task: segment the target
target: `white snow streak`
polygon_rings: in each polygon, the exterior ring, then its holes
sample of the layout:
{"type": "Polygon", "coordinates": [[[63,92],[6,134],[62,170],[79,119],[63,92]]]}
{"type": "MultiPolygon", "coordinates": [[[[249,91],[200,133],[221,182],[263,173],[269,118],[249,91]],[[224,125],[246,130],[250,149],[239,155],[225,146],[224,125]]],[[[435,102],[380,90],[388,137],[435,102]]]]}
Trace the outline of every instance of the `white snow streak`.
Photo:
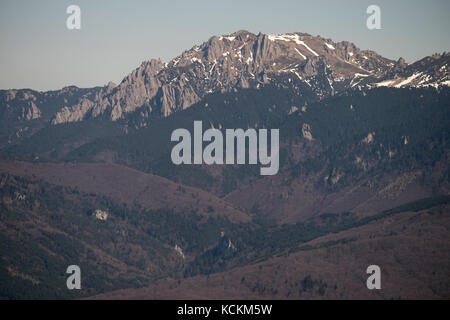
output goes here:
{"type": "Polygon", "coordinates": [[[308,59],[296,48],[295,47],[296,52],[305,60],[308,59]]]}

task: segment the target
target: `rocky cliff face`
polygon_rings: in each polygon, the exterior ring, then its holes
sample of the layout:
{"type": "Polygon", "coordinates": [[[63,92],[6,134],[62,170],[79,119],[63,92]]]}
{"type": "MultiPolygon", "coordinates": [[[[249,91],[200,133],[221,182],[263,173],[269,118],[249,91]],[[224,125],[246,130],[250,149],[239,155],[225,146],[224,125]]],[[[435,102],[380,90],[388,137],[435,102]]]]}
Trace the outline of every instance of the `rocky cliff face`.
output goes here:
{"type": "Polygon", "coordinates": [[[53,119],[54,124],[77,121],[106,114],[113,121],[124,118],[128,114],[138,111],[142,118],[148,118],[152,115],[167,116],[174,112],[188,108],[209,93],[229,91],[238,88],[256,87],[273,82],[280,82],[280,77],[289,82],[294,80],[302,82],[310,87],[320,96],[325,96],[346,88],[353,83],[355,78],[383,74],[393,66],[394,62],[384,58],[371,51],[361,51],[352,44],[347,42],[335,43],[330,40],[301,33],[278,35],[253,34],[246,31],[239,31],[230,35],[218,37],[214,36],[206,42],[185,52],[168,63],[164,64],[159,60],[152,60],[144,63],[130,74],[116,87],[108,87],[93,97],[84,97],[77,104],[63,108],[53,119]]]}
{"type": "Polygon", "coordinates": [[[5,103],[4,114],[8,114],[12,118],[18,121],[28,121],[40,118],[41,116],[41,110],[37,107],[36,103],[38,99],[37,95],[33,91],[29,90],[9,90],[5,92],[2,98],[5,103]]]}
{"type": "Polygon", "coordinates": [[[402,58],[397,62],[384,58],[373,51],[361,50],[351,43],[345,41],[337,43],[327,39],[303,33],[298,33],[275,35],[255,34],[242,30],[232,34],[218,37],[214,36],[202,44],[193,47],[167,63],[155,59],[145,62],[124,78],[119,85],[111,83],[102,88],[82,89],[70,87],[57,91],[43,93],[30,90],[9,90],[0,92],[0,112],[3,108],[3,116],[18,122],[40,119],[55,124],[74,122],[100,117],[114,121],[122,120],[129,123],[129,115],[134,115],[132,125],[136,127],[146,126],[152,117],[165,117],[175,112],[188,108],[209,94],[217,92],[227,92],[240,88],[258,88],[264,85],[271,84],[296,87],[300,93],[306,89],[312,92],[320,99],[356,87],[393,86],[397,87],[414,86],[431,86],[450,85],[448,70],[450,55],[446,53],[425,58],[409,66],[402,58]]]}
{"type": "MultiPolygon", "coordinates": [[[[63,106],[72,106],[78,103],[83,96],[89,99],[99,93],[100,88],[81,89],[73,86],[56,91],[40,92],[29,89],[0,90],[0,147],[13,143],[18,140],[30,135],[48,124],[55,116],[55,114],[65,110],[63,106]]],[[[66,116],[72,119],[76,118],[74,113],[66,111],[66,116]]]]}

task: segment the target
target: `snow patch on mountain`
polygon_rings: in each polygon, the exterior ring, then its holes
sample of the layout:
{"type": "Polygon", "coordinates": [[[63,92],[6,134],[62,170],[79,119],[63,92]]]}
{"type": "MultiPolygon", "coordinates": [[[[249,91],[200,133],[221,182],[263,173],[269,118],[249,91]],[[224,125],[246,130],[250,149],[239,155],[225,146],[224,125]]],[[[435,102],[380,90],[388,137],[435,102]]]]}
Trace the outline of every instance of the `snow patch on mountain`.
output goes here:
{"type": "Polygon", "coordinates": [[[412,82],[411,81],[415,79],[416,78],[422,74],[420,73],[416,73],[418,74],[414,74],[406,79],[395,85],[394,87],[399,88],[408,84],[412,82]]]}
{"type": "Polygon", "coordinates": [[[269,35],[269,40],[274,41],[278,40],[290,42],[288,41],[294,41],[296,44],[301,45],[303,46],[315,56],[318,57],[319,55],[304,42],[305,41],[300,40],[300,36],[297,34],[292,35],[288,34],[284,34],[280,35],[269,35]]]}

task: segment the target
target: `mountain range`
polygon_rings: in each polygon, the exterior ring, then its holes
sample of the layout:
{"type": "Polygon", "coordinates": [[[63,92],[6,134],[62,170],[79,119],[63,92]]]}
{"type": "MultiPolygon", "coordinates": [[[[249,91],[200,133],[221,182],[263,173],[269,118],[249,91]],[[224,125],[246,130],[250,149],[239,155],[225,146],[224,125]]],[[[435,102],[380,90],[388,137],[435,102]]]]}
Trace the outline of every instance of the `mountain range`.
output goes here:
{"type": "Polygon", "coordinates": [[[101,117],[126,123],[134,127],[145,127],[153,117],[166,117],[175,112],[188,108],[209,94],[219,92],[229,92],[243,88],[256,88],[270,84],[292,88],[304,95],[309,94],[320,100],[352,88],[391,87],[437,87],[450,85],[448,66],[450,53],[436,54],[408,65],[402,58],[395,62],[369,50],[361,50],[351,43],[345,41],[336,43],[329,39],[302,33],[276,35],[256,34],[241,30],[230,35],[214,36],[201,45],[197,45],[167,63],[154,59],[144,62],[123,79],[119,86],[111,82],[104,87],[85,89],[67,87],[61,90],[46,92],[38,92],[31,90],[0,90],[2,119],[11,122],[7,133],[11,142],[33,129],[34,125],[29,121],[57,124],[74,122],[101,117]]]}
{"type": "Polygon", "coordinates": [[[73,86],[45,93],[26,89],[0,90],[0,231],[1,243],[0,276],[3,282],[0,298],[222,298],[337,299],[354,298],[450,298],[449,253],[450,159],[449,53],[436,54],[413,63],[389,60],[370,50],[361,50],[348,41],[338,42],[303,33],[269,35],[241,30],[229,35],[215,36],[166,63],[154,59],[143,63],[117,84],[82,89],[73,86]],[[260,177],[258,165],[215,165],[175,166],[170,160],[172,130],[192,127],[194,120],[201,120],[207,128],[276,128],[280,130],[280,170],[276,176],[260,177]],[[65,265],[79,264],[85,274],[82,292],[65,291],[65,265]],[[383,290],[376,292],[365,288],[365,267],[375,263],[383,270],[383,290]]]}

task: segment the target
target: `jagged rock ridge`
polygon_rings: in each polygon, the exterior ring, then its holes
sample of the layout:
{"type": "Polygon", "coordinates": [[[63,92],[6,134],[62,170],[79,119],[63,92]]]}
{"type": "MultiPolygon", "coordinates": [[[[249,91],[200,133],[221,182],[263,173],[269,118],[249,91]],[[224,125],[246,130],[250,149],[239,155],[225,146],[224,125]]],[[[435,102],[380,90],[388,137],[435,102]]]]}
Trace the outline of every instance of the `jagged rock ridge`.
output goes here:
{"type": "Polygon", "coordinates": [[[295,87],[298,93],[311,92],[319,99],[353,88],[371,88],[383,86],[403,87],[408,86],[432,86],[436,88],[442,85],[450,85],[450,77],[448,71],[449,53],[428,57],[409,65],[401,58],[397,62],[385,58],[370,50],[360,50],[352,43],[345,41],[336,43],[331,40],[303,33],[296,33],[276,35],[255,34],[242,30],[229,35],[214,36],[202,44],[193,47],[167,63],[155,59],[145,62],[124,78],[119,85],[110,83],[102,88],[82,89],[68,87],[61,90],[42,93],[31,90],[6,90],[0,92],[1,106],[3,110],[3,118],[18,124],[6,133],[11,137],[24,135],[27,127],[21,123],[34,121],[56,124],[74,122],[100,117],[114,121],[122,120],[128,123],[130,115],[134,114],[132,125],[136,127],[146,126],[152,117],[165,117],[173,113],[187,108],[203,99],[206,95],[217,92],[227,92],[240,88],[258,88],[263,85],[271,84],[295,87]]]}
{"type": "Polygon", "coordinates": [[[209,93],[230,91],[236,88],[249,88],[280,81],[280,77],[288,75],[287,81],[297,80],[307,85],[319,96],[326,96],[351,86],[356,78],[383,75],[394,65],[393,61],[384,58],[371,51],[362,51],[349,42],[336,43],[332,41],[302,33],[278,35],[255,34],[245,31],[239,31],[227,36],[214,36],[200,46],[195,46],[166,64],[159,60],[152,60],[144,63],[130,74],[116,87],[107,87],[93,97],[84,97],[75,106],[65,106],[53,119],[54,124],[77,121],[106,114],[113,121],[123,118],[129,113],[140,111],[141,118],[148,118],[153,114],[166,117],[176,111],[185,109],[197,102],[209,93]],[[318,85],[325,80],[326,85],[318,85]]]}

